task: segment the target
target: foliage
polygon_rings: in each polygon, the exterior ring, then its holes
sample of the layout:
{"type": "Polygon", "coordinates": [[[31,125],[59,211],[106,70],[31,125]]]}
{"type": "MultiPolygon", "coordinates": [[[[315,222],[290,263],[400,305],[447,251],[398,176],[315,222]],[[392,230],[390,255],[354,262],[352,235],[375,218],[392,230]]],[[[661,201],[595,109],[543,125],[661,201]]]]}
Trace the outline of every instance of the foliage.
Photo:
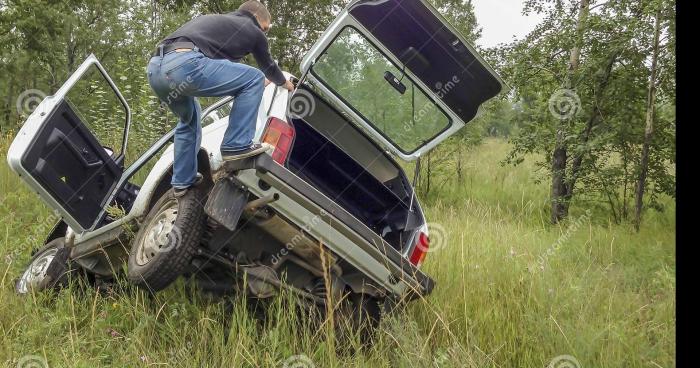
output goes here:
{"type": "Polygon", "coordinates": [[[526,38],[498,50],[503,73],[513,86],[513,97],[517,107],[514,123],[518,125],[518,134],[511,138],[514,146],[506,161],[518,165],[527,154],[538,153],[543,155],[539,165],[544,178],[552,175],[555,170],[550,160],[557,144],[557,134],[561,134],[566,155],[565,180],[567,192],[564,198],[551,198],[568,202],[574,198],[581,201],[606,202],[615,221],[620,221],[628,217],[635,181],[638,176],[640,151],[644,135],[648,81],[650,73],[648,62],[655,9],[662,9],[665,44],[658,86],[661,97],[656,102],[663,112],[657,116],[648,180],[652,189],[651,204],[661,194],[673,195],[675,188],[674,164],[675,160],[675,79],[675,11],[675,2],[670,0],[647,2],[631,1],[591,2],[590,13],[582,25],[581,60],[573,74],[573,85],[566,86],[571,51],[576,39],[576,19],[581,1],[547,1],[531,0],[526,3],[526,11],[542,13],[546,18],[526,38]],[[558,92],[563,88],[572,88],[577,96],[561,98],[558,92]],[[560,108],[570,108],[571,113],[562,124],[560,108]]]}
{"type": "MultiPolygon", "coordinates": [[[[495,65],[513,89],[499,98],[484,104],[481,116],[424,158],[423,168],[432,172],[452,172],[458,181],[462,178],[458,152],[465,152],[488,136],[510,137],[513,147],[505,162],[517,165],[532,153],[541,154],[535,179],[548,180],[554,173],[550,159],[556,145],[560,144],[566,151],[565,196],[552,201],[605,203],[616,222],[628,217],[635,182],[640,172],[640,156],[644,135],[653,23],[656,9],[661,9],[663,35],[657,86],[655,126],[650,148],[647,205],[657,210],[664,208],[657,200],[661,194],[674,194],[675,187],[675,0],[592,2],[580,34],[581,56],[570,86],[576,93],[576,113],[564,123],[550,112],[557,91],[566,86],[571,50],[577,43],[576,22],[581,1],[527,0],[525,11],[541,13],[545,18],[525,39],[497,48],[482,51],[486,59],[495,65]]],[[[110,72],[128,100],[133,113],[132,143],[129,148],[129,158],[134,159],[141,150],[173,126],[175,119],[168,110],[160,107],[147,84],[144,69],[154,45],[186,20],[203,13],[235,10],[243,0],[126,0],[57,1],[33,0],[8,0],[0,8],[0,74],[7,77],[0,80],[0,130],[16,129],[28,113],[16,100],[26,90],[37,90],[46,95],[53,93],[87,55],[93,52],[110,72]]],[[[273,53],[283,68],[294,73],[298,69],[301,58],[347,1],[315,0],[268,0],[267,4],[275,21],[269,36],[273,53]]],[[[388,112],[399,124],[389,124],[390,134],[405,147],[418,143],[441,125],[438,114],[432,108],[423,119],[434,122],[404,129],[411,121],[407,95],[385,94],[388,99],[376,99],[377,84],[355,84],[345,89],[357,99],[367,99],[372,119],[386,124],[388,112]]],[[[474,14],[472,2],[463,0],[433,0],[433,5],[471,42],[477,41],[482,31],[474,14]]],[[[378,76],[386,66],[374,62],[356,65],[358,73],[374,75],[373,81],[383,83],[378,76]]],[[[425,175],[421,190],[430,193],[430,175],[425,175]]],[[[427,106],[418,100],[417,111],[427,106]]]]}

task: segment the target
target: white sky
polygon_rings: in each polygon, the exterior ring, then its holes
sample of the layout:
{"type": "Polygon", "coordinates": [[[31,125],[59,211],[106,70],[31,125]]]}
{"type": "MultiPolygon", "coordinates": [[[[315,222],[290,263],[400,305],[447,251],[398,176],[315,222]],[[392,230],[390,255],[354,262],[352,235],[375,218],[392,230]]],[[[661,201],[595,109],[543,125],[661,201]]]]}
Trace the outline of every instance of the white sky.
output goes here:
{"type": "Polygon", "coordinates": [[[502,43],[507,43],[513,40],[514,35],[520,40],[536,26],[542,18],[539,14],[531,14],[528,16],[522,16],[523,0],[473,0],[477,20],[482,29],[481,39],[477,40],[477,44],[483,47],[492,47],[502,43]]]}

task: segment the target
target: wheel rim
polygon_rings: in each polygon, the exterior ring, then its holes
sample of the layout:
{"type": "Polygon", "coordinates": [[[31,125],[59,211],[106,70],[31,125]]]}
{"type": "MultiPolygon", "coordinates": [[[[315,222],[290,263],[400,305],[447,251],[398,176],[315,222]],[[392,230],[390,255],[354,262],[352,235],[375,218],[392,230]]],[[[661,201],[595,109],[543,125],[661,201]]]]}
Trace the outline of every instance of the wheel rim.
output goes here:
{"type": "Polygon", "coordinates": [[[49,267],[56,255],[58,250],[57,248],[52,248],[45,251],[33,260],[27,268],[17,283],[17,291],[22,294],[27,293],[32,289],[39,285],[39,283],[46,278],[46,273],[49,267]]]}
{"type": "Polygon", "coordinates": [[[177,201],[173,199],[165,203],[158,213],[146,226],[144,230],[144,235],[136,246],[136,255],[135,260],[138,265],[142,266],[150,262],[157,254],[171,250],[176,244],[178,237],[176,233],[175,236],[169,235],[178,231],[175,226],[175,222],[177,218],[178,208],[177,201]]]}

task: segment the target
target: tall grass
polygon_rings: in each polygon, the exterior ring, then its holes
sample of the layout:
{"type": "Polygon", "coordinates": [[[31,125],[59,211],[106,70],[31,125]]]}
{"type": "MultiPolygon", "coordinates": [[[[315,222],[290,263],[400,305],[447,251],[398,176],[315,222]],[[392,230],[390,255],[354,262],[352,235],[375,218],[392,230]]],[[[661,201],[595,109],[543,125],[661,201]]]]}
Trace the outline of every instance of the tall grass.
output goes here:
{"type": "Polygon", "coordinates": [[[674,367],[675,363],[675,204],[666,198],[666,213],[648,212],[641,232],[636,234],[628,224],[612,225],[600,212],[587,213],[583,207],[573,209],[570,222],[557,226],[547,224],[547,186],[533,184],[531,162],[516,168],[499,166],[508,148],[506,143],[492,139],[466,155],[462,184],[446,186],[422,201],[432,229],[433,245],[423,268],[438,282],[433,294],[384,320],[373,348],[351,354],[337,354],[326,329],[312,324],[307,312],[297,308],[286,294],[254,309],[252,300],[211,301],[190,292],[182,282],[151,298],[120,281],[112,291],[104,292],[76,284],[54,296],[40,293],[20,298],[13,293],[13,282],[28,261],[32,246],[39,246],[52,215],[3,163],[9,140],[4,137],[0,143],[3,154],[0,166],[0,253],[4,256],[0,264],[0,363],[11,368],[34,359],[54,367],[146,366],[279,367],[312,362],[317,367],[546,367],[554,358],[570,354],[584,367],[674,367]]]}

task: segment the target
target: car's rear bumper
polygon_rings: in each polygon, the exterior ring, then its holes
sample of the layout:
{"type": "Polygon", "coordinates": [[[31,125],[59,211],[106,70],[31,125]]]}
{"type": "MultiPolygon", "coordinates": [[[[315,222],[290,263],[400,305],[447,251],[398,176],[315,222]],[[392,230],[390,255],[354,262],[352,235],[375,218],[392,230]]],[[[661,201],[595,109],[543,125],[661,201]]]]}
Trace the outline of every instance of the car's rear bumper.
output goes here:
{"type": "MultiPolygon", "coordinates": [[[[342,245],[339,236],[324,237],[329,248],[341,256],[347,255],[346,260],[385,286],[390,291],[397,290],[396,285],[404,284],[402,296],[410,299],[429,294],[434,286],[434,281],[411,263],[400,253],[360,221],[318,190],[282,166],[273,161],[269,155],[264,154],[256,157],[227,164],[227,170],[241,170],[238,179],[256,195],[268,195],[277,190],[285,199],[273,203],[273,207],[279,211],[288,213],[286,217],[293,219],[296,215],[299,219],[308,219],[308,216],[299,216],[300,209],[317,218],[332,229],[335,235],[340,235],[348,242],[342,245]],[[260,179],[271,187],[266,190],[257,185],[260,179]],[[346,249],[348,245],[358,249],[346,249]]],[[[296,223],[302,227],[308,227],[308,224],[296,223]]]]}

